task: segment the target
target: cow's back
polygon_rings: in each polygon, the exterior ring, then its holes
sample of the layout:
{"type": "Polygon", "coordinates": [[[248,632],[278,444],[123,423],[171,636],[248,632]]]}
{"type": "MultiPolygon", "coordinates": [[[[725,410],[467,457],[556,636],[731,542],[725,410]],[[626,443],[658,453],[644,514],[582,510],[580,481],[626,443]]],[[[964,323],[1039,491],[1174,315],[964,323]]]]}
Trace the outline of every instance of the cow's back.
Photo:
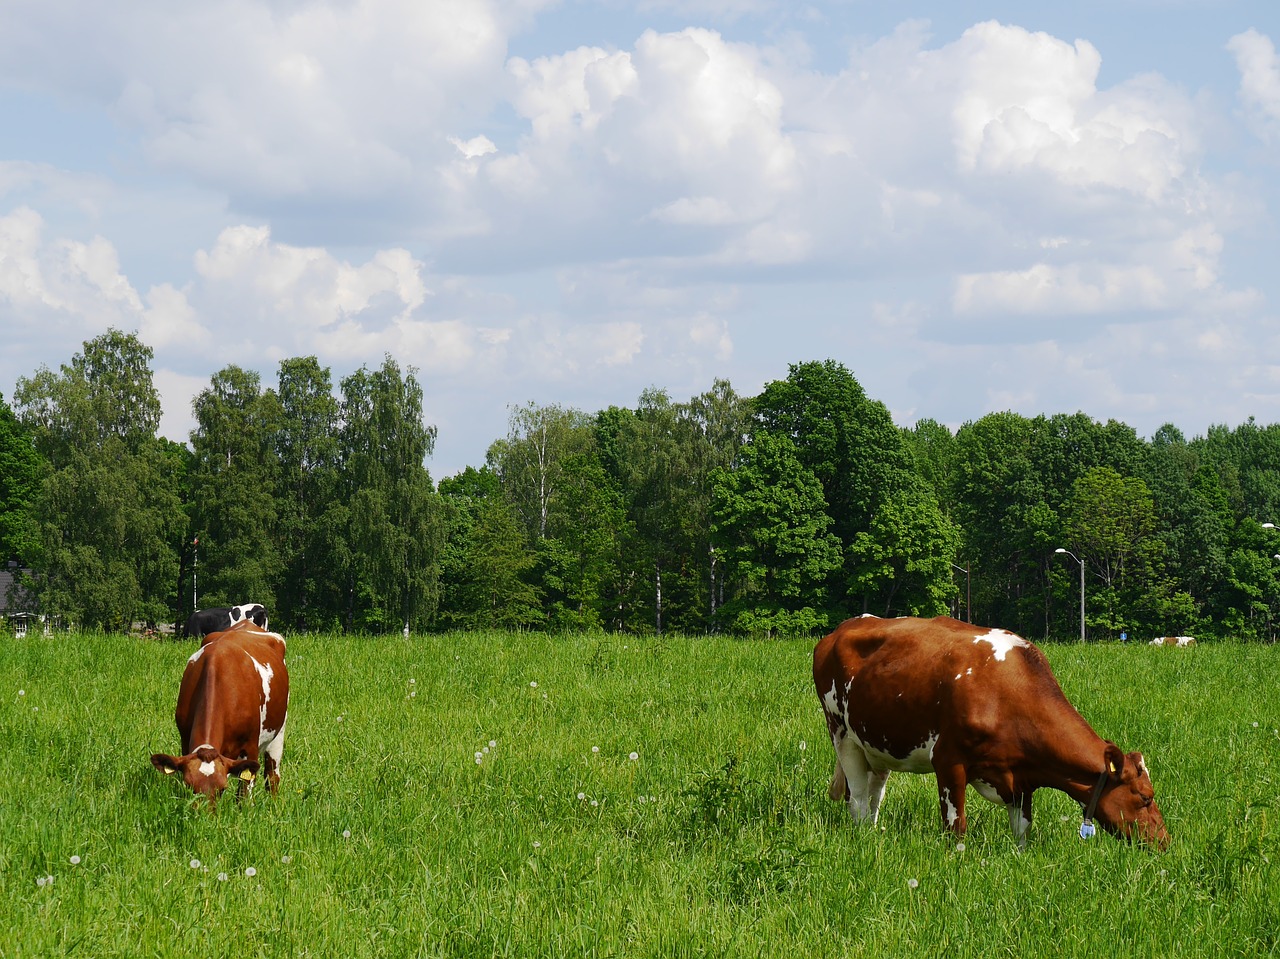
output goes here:
{"type": "Polygon", "coordinates": [[[932,619],[863,617],[846,621],[814,647],[814,679],[834,734],[839,725],[870,747],[900,760],[942,734],[957,745],[979,749],[996,736],[1005,739],[1031,709],[1070,709],[1041,651],[1016,634],[974,626],[944,616],[932,619]]]}
{"type": "Polygon", "coordinates": [[[282,728],[287,708],[288,688],[284,641],[279,635],[261,630],[252,624],[242,623],[231,629],[206,637],[206,642],[190,657],[181,682],[175,716],[185,753],[198,744],[193,739],[222,739],[212,743],[229,755],[250,739],[257,740],[263,729],[278,730],[282,728]]]}

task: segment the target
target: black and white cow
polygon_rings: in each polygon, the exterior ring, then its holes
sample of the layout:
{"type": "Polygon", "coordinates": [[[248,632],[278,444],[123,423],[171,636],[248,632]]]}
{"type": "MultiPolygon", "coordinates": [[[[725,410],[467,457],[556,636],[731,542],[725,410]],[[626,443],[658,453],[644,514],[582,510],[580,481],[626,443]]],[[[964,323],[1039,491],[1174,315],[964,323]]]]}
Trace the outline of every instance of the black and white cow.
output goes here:
{"type": "Polygon", "coordinates": [[[201,638],[211,633],[223,631],[240,622],[250,621],[263,630],[268,629],[268,618],[265,606],[256,602],[232,607],[217,607],[194,611],[184,625],[183,636],[190,638],[201,638]]]}

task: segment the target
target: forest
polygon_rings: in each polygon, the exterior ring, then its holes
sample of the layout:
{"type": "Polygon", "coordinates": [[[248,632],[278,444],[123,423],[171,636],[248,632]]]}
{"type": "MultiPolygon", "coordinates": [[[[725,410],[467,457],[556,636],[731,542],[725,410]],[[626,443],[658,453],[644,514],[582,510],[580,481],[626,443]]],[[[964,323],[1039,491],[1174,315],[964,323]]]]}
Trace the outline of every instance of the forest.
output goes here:
{"type": "Polygon", "coordinates": [[[0,555],[16,575],[7,608],[29,605],[62,627],[111,630],[182,623],[193,608],[254,602],[268,605],[273,629],[360,633],[486,629],[789,636],[819,634],[850,615],[951,615],[1040,639],[1143,640],[1170,634],[1274,642],[1280,580],[1280,426],[1245,422],[1188,439],[1171,423],[1146,440],[1124,423],[1068,414],[990,413],[953,431],[932,419],[901,427],[837,360],[798,362],[754,396],[741,396],[724,379],[684,401],[651,387],[630,407],[587,411],[532,403],[510,409],[507,435],[493,439],[484,462],[435,483],[427,467],[437,432],[423,417],[423,384],[392,357],[334,382],[314,355],[282,360],[273,385],[239,365],[218,370],[192,403],[196,425],[187,445],[157,436],[161,405],[152,377],[153,352],[136,335],[113,330],[91,340],[56,372],[45,367],[18,381],[10,401],[0,397],[0,555]]]}

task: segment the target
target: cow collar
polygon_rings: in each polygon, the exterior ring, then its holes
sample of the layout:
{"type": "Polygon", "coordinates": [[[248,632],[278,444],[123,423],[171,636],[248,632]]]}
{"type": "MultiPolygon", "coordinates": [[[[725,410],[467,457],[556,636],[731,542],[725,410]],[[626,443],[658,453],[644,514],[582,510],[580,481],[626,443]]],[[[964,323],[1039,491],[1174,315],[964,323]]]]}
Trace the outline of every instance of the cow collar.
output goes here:
{"type": "Polygon", "coordinates": [[[1109,769],[1104,769],[1095,784],[1091,791],[1088,804],[1084,811],[1083,821],[1080,828],[1080,837],[1086,839],[1091,838],[1096,831],[1092,821],[1104,787],[1110,775],[1109,769]]]}

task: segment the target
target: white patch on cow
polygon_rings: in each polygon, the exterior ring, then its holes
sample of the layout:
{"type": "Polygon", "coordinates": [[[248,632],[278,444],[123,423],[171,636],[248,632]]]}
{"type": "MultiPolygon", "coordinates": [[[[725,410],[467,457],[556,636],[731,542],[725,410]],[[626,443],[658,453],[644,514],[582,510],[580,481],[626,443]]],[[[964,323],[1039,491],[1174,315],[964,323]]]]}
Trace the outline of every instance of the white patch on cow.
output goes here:
{"type": "Polygon", "coordinates": [[[200,762],[199,771],[202,775],[207,777],[212,775],[215,771],[215,764],[212,762],[200,762]]]}
{"type": "Polygon", "coordinates": [[[858,744],[864,753],[871,768],[883,771],[909,772],[921,774],[933,772],[932,757],[938,738],[937,733],[931,733],[924,743],[913,749],[904,757],[896,757],[884,750],[870,745],[859,739],[858,744]]]}
{"type": "Polygon", "coordinates": [[[1011,649],[1018,647],[1026,647],[1031,645],[1021,637],[1002,629],[994,629],[989,632],[975,637],[974,643],[986,642],[991,646],[996,660],[1003,661],[1011,649]]]}
{"type": "Polygon", "coordinates": [[[970,783],[978,793],[985,799],[993,803],[1000,805],[1005,805],[1005,801],[999,794],[995,787],[989,783],[979,780],[974,780],[970,783]]]}
{"type": "Polygon", "coordinates": [[[263,694],[260,710],[260,729],[265,726],[267,715],[268,706],[271,696],[271,683],[274,673],[271,665],[258,662],[251,654],[250,659],[261,678],[263,694]]]}
{"type": "Polygon", "coordinates": [[[837,695],[837,684],[834,680],[832,687],[824,696],[823,701],[825,710],[834,717],[838,717],[840,714],[837,695]]]}
{"type": "Polygon", "coordinates": [[[954,826],[958,818],[958,812],[951,800],[951,793],[949,787],[943,789],[942,795],[942,799],[946,807],[945,819],[948,826],[954,826]]]}
{"type": "Polygon", "coordinates": [[[974,668],[970,667],[965,671],[965,675],[972,675],[973,669],[974,668]]]}
{"type": "Polygon", "coordinates": [[[191,664],[197,661],[203,653],[206,647],[201,646],[188,658],[188,664],[191,664]]]}

